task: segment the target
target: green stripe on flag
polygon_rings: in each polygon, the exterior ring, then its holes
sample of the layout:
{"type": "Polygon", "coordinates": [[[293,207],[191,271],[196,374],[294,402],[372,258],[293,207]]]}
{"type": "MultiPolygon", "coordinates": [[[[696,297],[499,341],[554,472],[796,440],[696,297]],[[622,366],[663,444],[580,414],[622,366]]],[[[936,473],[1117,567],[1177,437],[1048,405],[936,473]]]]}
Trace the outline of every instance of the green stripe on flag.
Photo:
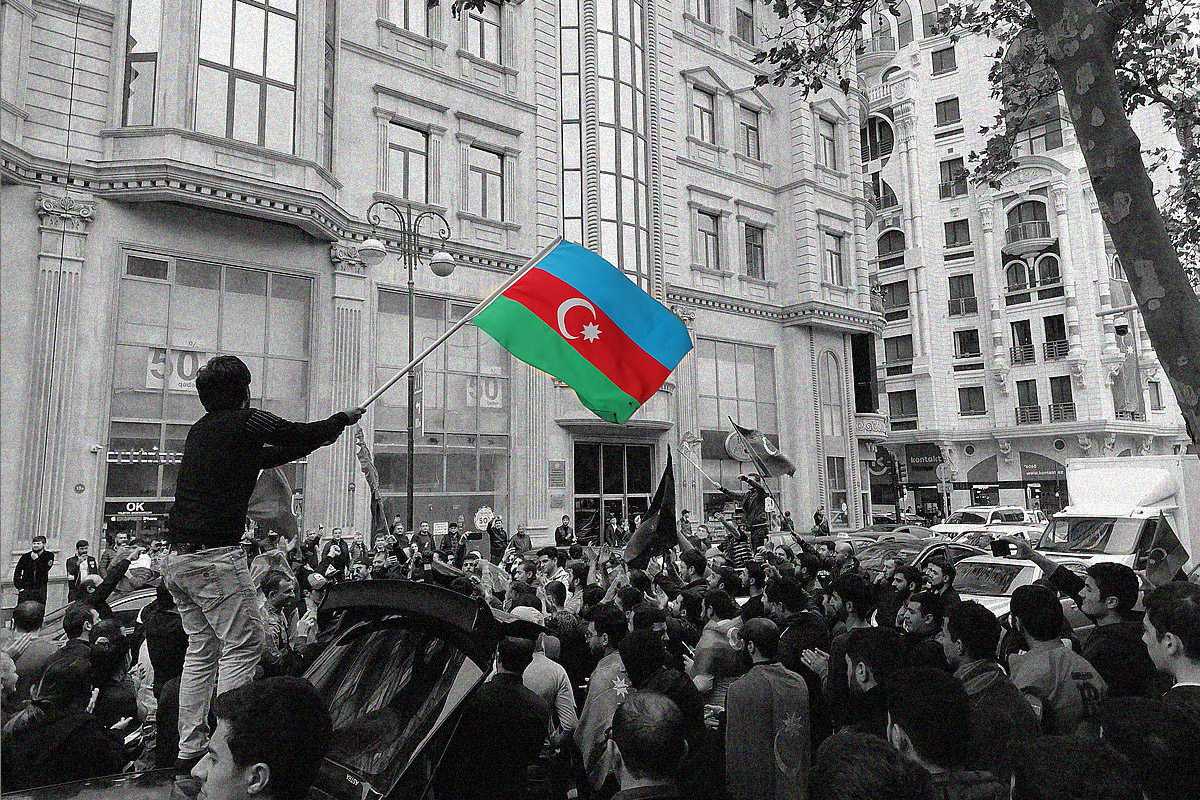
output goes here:
{"type": "Polygon", "coordinates": [[[535,314],[523,305],[501,295],[474,318],[474,324],[486,332],[515,357],[567,383],[576,393],[583,405],[605,420],[620,424],[625,423],[640,406],[637,400],[618,387],[535,314]]]}

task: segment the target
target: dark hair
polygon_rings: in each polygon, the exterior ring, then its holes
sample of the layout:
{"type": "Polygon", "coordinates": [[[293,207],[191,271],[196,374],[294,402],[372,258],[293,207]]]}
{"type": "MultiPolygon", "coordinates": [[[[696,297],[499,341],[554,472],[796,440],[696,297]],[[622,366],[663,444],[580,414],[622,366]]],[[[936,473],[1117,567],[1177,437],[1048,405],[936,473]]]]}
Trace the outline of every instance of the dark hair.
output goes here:
{"type": "Polygon", "coordinates": [[[647,629],[634,629],[623,638],[618,649],[627,674],[634,687],[641,687],[649,677],[665,664],[665,653],[661,635],[647,629]]]}
{"type": "Polygon", "coordinates": [[[965,655],[972,660],[995,658],[1001,633],[1001,627],[995,614],[977,601],[964,601],[951,607],[946,614],[947,629],[951,640],[958,641],[963,644],[965,655]]]}
{"type": "Polygon", "coordinates": [[[40,541],[44,544],[47,540],[47,537],[42,534],[36,534],[32,537],[31,542],[35,542],[40,541]]]}
{"type": "Polygon", "coordinates": [[[206,365],[198,370],[195,383],[199,398],[206,411],[237,409],[241,408],[247,398],[251,381],[251,374],[246,364],[236,356],[220,355],[209,360],[206,365]]]}
{"type": "Polygon", "coordinates": [[[729,593],[722,590],[714,590],[707,593],[704,597],[704,602],[719,620],[731,619],[740,615],[740,608],[729,593]]]}
{"type": "Polygon", "coordinates": [[[641,590],[632,586],[624,586],[619,591],[617,595],[621,608],[626,611],[631,611],[645,600],[645,596],[641,590]]]}
{"type": "Polygon", "coordinates": [[[1109,597],[1116,597],[1118,601],[1116,612],[1121,615],[1127,615],[1137,603],[1140,587],[1140,583],[1136,573],[1128,566],[1114,562],[1099,562],[1087,567],[1086,572],[1096,582],[1102,602],[1109,597]]]}
{"type": "Polygon", "coordinates": [[[946,611],[942,595],[926,590],[911,594],[905,601],[918,603],[922,616],[932,616],[937,627],[940,627],[946,611]]]}
{"type": "Polygon", "coordinates": [[[956,568],[954,564],[943,558],[932,558],[927,562],[927,566],[930,565],[938,567],[944,575],[948,584],[952,586],[956,575],[956,568]]]}
{"type": "Polygon", "coordinates": [[[831,587],[831,591],[841,597],[844,601],[853,605],[856,615],[860,620],[869,618],[876,605],[874,591],[870,584],[860,575],[853,573],[846,573],[835,579],[831,587]]]}
{"type": "Polygon", "coordinates": [[[1195,797],[1196,787],[1200,787],[1200,760],[1194,759],[1194,746],[1200,727],[1184,707],[1140,697],[1123,697],[1105,700],[1100,704],[1094,719],[1100,726],[1102,740],[1127,758],[1133,774],[1139,781],[1149,800],[1187,800],[1195,797]]]}
{"type": "Polygon", "coordinates": [[[81,547],[90,547],[90,542],[85,539],[81,539],[76,542],[75,548],[78,549],[81,547]]]}
{"type": "Polygon", "coordinates": [[[700,576],[704,576],[707,571],[707,558],[697,550],[688,550],[682,554],[680,558],[681,562],[689,566],[700,576]]]}
{"type": "Polygon", "coordinates": [[[569,558],[577,560],[582,559],[584,555],[583,546],[579,544],[573,544],[568,547],[569,558]]]}
{"type": "Polygon", "coordinates": [[[1013,593],[1010,607],[1012,615],[1020,621],[1022,627],[1031,638],[1040,641],[1050,641],[1059,637],[1063,631],[1064,615],[1061,603],[1055,591],[1047,586],[1035,584],[1018,587],[1013,593]]]}
{"type": "Polygon", "coordinates": [[[72,639],[77,638],[83,634],[85,625],[94,621],[95,608],[81,601],[76,601],[67,607],[63,619],[63,627],[67,637],[72,639]]]}
{"type": "Polygon", "coordinates": [[[629,585],[638,589],[645,595],[651,594],[653,585],[649,575],[644,570],[638,569],[631,569],[628,571],[629,585]]]}
{"type": "Polygon", "coordinates": [[[928,772],[919,765],[902,756],[883,739],[869,734],[846,731],[827,738],[817,751],[809,779],[809,800],[933,800],[934,795],[928,772]]]}
{"type": "Polygon", "coordinates": [[[332,740],[332,720],[324,702],[309,681],[295,677],[273,677],[249,683],[218,695],[214,704],[214,711],[218,719],[228,724],[228,745],[235,764],[244,767],[261,762],[268,766],[270,773],[267,795],[274,798],[306,797],[332,740]]]}
{"type": "Polygon", "coordinates": [[[512,602],[509,608],[515,608],[525,606],[537,609],[541,609],[541,601],[534,592],[519,591],[511,595],[512,602]]]}
{"type": "Polygon", "coordinates": [[[903,637],[895,628],[862,628],[851,630],[846,638],[846,653],[852,664],[863,663],[871,670],[874,680],[881,684],[899,668],[902,662],[903,637]]]}
{"type": "Polygon", "coordinates": [[[755,645],[757,652],[768,659],[774,660],[778,655],[780,636],[780,631],[777,625],[767,618],[756,617],[747,621],[742,627],[740,635],[743,640],[751,642],[755,645]]]}
{"type": "Polygon", "coordinates": [[[15,628],[23,632],[33,632],[39,630],[44,621],[45,607],[40,601],[27,600],[17,604],[14,608],[12,614],[12,620],[15,628]]]}
{"type": "Polygon", "coordinates": [[[92,629],[89,636],[91,647],[89,659],[94,683],[100,685],[112,679],[112,676],[125,672],[125,657],[128,651],[128,644],[120,622],[115,619],[106,619],[98,622],[92,629]]]}
{"type": "Polygon", "coordinates": [[[899,565],[893,574],[899,574],[904,577],[911,593],[919,592],[924,582],[922,574],[914,565],[899,565]]]}
{"type": "Polygon", "coordinates": [[[1200,660],[1200,586],[1183,581],[1169,583],[1154,590],[1147,595],[1145,603],[1147,617],[1154,628],[1160,642],[1167,633],[1172,633],[1180,639],[1184,649],[1184,655],[1190,660],[1200,660]]]}
{"type": "Polygon", "coordinates": [[[970,701],[961,682],[944,670],[928,667],[898,670],[887,682],[885,694],[890,721],[902,728],[922,758],[942,768],[949,769],[965,765],[970,757],[970,701]]]}
{"type": "Polygon", "coordinates": [[[566,603],[567,593],[566,588],[560,580],[554,580],[546,584],[545,591],[547,598],[551,600],[555,605],[561,608],[566,603]]]}
{"type": "Polygon", "coordinates": [[[650,630],[656,624],[661,624],[667,622],[667,615],[665,611],[653,603],[645,602],[633,608],[632,623],[633,631],[650,630]]]}
{"type": "Polygon", "coordinates": [[[651,692],[635,692],[627,697],[617,708],[613,716],[612,738],[620,752],[623,765],[633,776],[668,778],[674,776],[686,751],[684,716],[676,704],[665,695],[651,692]]]}
{"type": "Polygon", "coordinates": [[[582,611],[586,612],[589,611],[601,603],[606,593],[604,589],[597,585],[588,585],[583,589],[582,598],[582,611]]]}
{"type": "Polygon", "coordinates": [[[798,579],[793,577],[783,576],[767,582],[765,592],[770,601],[781,604],[788,613],[797,613],[806,609],[809,605],[809,598],[798,579]]]}
{"type": "Polygon", "coordinates": [[[680,590],[679,595],[682,599],[681,604],[684,615],[693,622],[699,622],[702,611],[703,603],[703,596],[698,592],[690,590],[680,590]]]}
{"type": "Polygon", "coordinates": [[[506,636],[497,644],[497,654],[499,663],[506,670],[520,676],[533,660],[534,650],[534,642],[527,638],[512,636],[506,636]]]}
{"type": "Polygon", "coordinates": [[[547,556],[560,564],[564,561],[563,555],[559,552],[557,548],[553,546],[548,546],[541,548],[538,552],[538,557],[547,556]]]}
{"type": "Polygon", "coordinates": [[[1104,743],[1076,736],[1041,736],[1028,741],[1019,741],[1012,744],[1013,755],[1010,761],[1013,767],[1012,800],[1142,800],[1143,794],[1131,776],[1131,768],[1124,756],[1104,743]]]}
{"type": "Polygon", "coordinates": [[[83,708],[88,703],[93,686],[89,661],[84,656],[51,661],[39,681],[37,690],[38,700],[36,704],[44,710],[51,708],[83,708]]]}
{"type": "Polygon", "coordinates": [[[764,566],[757,562],[751,562],[747,567],[747,576],[751,587],[763,587],[766,576],[766,570],[764,566]]]}
{"type": "Polygon", "coordinates": [[[800,570],[812,578],[815,578],[819,572],[825,569],[825,563],[821,556],[815,553],[807,551],[802,551],[797,560],[800,570]]]}
{"type": "Polygon", "coordinates": [[[575,560],[567,564],[567,568],[570,572],[573,579],[586,585],[589,574],[589,568],[586,562],[575,560]]]}
{"type": "Polygon", "coordinates": [[[593,624],[598,634],[607,634],[610,647],[616,649],[628,631],[628,622],[623,612],[613,604],[598,604],[588,612],[585,619],[593,624]]]}

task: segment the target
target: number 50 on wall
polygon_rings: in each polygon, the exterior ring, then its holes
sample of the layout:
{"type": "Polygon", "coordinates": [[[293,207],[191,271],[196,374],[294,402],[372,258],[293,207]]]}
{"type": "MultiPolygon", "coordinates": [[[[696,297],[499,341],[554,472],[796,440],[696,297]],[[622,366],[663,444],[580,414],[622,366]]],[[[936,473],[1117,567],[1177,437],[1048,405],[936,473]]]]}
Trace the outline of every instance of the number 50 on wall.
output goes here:
{"type": "Polygon", "coordinates": [[[203,352],[149,347],[147,351],[146,381],[145,388],[160,390],[164,388],[173,391],[196,393],[195,381],[198,370],[207,362],[210,356],[203,352]]]}

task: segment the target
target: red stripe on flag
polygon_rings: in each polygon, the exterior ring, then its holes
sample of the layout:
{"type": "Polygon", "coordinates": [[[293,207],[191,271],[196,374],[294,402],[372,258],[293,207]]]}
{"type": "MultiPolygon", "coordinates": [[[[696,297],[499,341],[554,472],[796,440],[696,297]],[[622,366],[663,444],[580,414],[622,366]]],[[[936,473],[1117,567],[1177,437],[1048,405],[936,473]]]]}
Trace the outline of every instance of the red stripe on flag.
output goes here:
{"type": "MultiPolygon", "coordinates": [[[[659,389],[671,372],[644,351],[600,309],[591,304],[595,310],[594,315],[586,306],[576,305],[566,310],[563,329],[576,338],[563,337],[571,346],[622,390],[643,404],[659,389]],[[589,323],[599,327],[599,335],[592,342],[583,337],[583,327],[589,323]]],[[[562,336],[557,313],[564,302],[572,299],[587,300],[576,288],[539,268],[534,268],[502,295],[526,307],[562,336]]]]}

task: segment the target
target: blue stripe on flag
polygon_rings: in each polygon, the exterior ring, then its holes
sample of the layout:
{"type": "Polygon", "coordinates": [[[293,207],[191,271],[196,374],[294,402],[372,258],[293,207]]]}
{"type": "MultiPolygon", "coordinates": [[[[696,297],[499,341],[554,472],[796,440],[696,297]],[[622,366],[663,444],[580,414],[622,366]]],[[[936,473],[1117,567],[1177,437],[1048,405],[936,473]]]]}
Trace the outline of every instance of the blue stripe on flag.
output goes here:
{"type": "Polygon", "coordinates": [[[537,267],[563,280],[578,290],[582,296],[596,305],[647,353],[669,369],[673,369],[693,345],[683,322],[668,309],[643,290],[616,267],[595,253],[577,244],[563,241],[536,263],[537,267]]]}

